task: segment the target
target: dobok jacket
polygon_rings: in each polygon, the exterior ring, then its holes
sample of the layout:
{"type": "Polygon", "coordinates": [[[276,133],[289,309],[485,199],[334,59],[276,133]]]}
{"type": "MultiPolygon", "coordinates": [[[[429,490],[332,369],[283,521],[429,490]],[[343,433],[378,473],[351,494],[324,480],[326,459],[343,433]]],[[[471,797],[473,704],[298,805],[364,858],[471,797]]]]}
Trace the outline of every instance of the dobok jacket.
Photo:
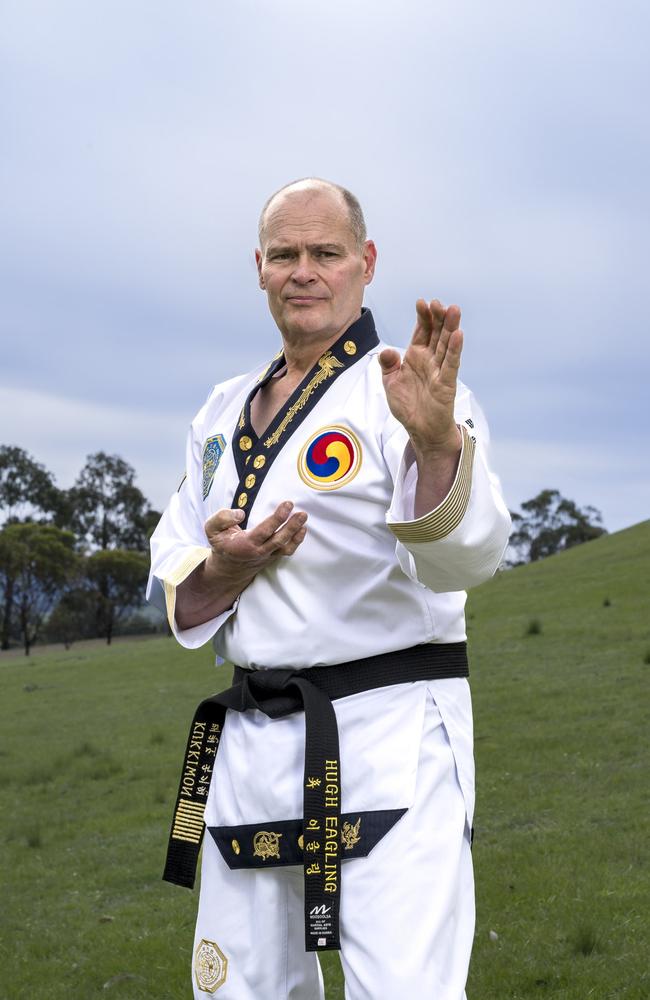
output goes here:
{"type": "MultiPolygon", "coordinates": [[[[264,669],[335,664],[424,643],[457,642],[465,639],[465,590],[489,578],[496,571],[507,543],[510,522],[497,479],[488,464],[488,429],[471,391],[459,384],[455,415],[464,439],[455,483],[438,508],[417,520],[413,516],[417,470],[409,455],[407,432],[388,410],[378,358],[381,349],[370,313],[366,311],[321,358],[259,439],[250,423],[250,396],[284,365],[280,355],[268,366],[217,385],[192,423],[187,443],[186,476],[153,534],[149,598],[166,610],[178,642],[193,649],[212,639],[217,655],[241,666],[264,669]],[[241,507],[250,528],[270,514],[283,499],[308,513],[306,538],[291,557],[281,558],[257,575],[228,611],[203,624],[181,632],[174,619],[175,589],[209,553],[203,523],[220,508],[241,507]]],[[[397,685],[335,701],[341,744],[343,811],[408,808],[414,791],[420,733],[426,697],[437,702],[454,752],[470,825],[473,808],[472,724],[468,682],[461,677],[445,680],[397,685]]],[[[205,814],[208,825],[233,825],[301,816],[304,717],[272,720],[257,712],[229,713],[205,814]]]]}

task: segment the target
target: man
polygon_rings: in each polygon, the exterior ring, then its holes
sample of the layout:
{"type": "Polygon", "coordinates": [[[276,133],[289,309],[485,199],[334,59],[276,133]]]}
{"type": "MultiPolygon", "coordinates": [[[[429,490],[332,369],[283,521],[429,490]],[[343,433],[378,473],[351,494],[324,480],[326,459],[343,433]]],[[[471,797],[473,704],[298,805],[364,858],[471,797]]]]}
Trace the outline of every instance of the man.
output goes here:
{"type": "Polygon", "coordinates": [[[213,638],[217,654],[238,665],[235,688],[199,708],[191,730],[173,822],[166,878],[191,886],[203,819],[207,827],[192,974],[195,998],[215,993],[233,1000],[314,1000],[324,995],[315,951],[340,947],[348,1000],[462,1000],[475,924],[470,839],[474,795],[471,710],[465,655],[464,590],[493,575],[507,542],[510,519],[486,459],[486,424],[469,391],[457,380],[462,344],[459,308],[418,300],[415,330],[405,355],[379,344],[371,314],[362,308],[364,288],[373,279],[376,255],[355,196],[331,183],[307,178],[275,192],[262,211],[256,257],[259,281],[282,339],[282,349],[268,367],[218,385],[192,424],[187,451],[187,476],[152,537],[152,596],[162,598],[178,641],[192,649],[213,638]]]}

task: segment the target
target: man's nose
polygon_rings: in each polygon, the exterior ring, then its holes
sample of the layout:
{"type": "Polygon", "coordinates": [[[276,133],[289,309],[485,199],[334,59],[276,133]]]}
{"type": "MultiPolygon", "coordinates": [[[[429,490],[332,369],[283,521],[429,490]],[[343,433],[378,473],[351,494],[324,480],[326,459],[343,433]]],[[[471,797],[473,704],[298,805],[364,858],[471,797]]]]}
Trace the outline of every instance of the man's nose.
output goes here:
{"type": "Polygon", "coordinates": [[[302,252],[296,260],[292,275],[293,279],[298,283],[303,284],[308,283],[315,279],[316,275],[313,261],[307,252],[302,252]]]}

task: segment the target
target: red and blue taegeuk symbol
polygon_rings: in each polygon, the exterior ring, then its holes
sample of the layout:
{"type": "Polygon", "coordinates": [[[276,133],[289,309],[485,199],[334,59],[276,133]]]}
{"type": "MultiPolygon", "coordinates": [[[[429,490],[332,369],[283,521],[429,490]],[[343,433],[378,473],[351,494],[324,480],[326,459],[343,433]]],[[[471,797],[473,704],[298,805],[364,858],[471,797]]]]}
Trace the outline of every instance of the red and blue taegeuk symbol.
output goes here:
{"type": "Polygon", "coordinates": [[[309,485],[317,489],[326,490],[336,489],[350,481],[357,474],[361,460],[361,449],[359,441],[349,429],[338,426],[332,426],[320,430],[308,440],[301,450],[298,461],[298,468],[302,479],[309,485]]]}

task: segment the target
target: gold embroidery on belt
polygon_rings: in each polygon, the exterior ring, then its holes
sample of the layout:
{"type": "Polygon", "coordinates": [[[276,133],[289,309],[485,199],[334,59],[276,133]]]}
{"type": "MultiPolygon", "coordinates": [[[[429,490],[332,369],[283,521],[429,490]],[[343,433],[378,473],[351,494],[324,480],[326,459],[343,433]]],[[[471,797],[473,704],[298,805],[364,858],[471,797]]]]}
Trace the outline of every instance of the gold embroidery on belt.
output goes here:
{"type": "Polygon", "coordinates": [[[354,825],[348,822],[344,822],[341,834],[341,838],[345,849],[348,850],[352,849],[360,840],[360,828],[361,818],[360,816],[354,825]]]}
{"type": "Polygon", "coordinates": [[[279,842],[282,834],[276,832],[260,830],[255,834],[253,840],[254,856],[260,857],[264,860],[274,857],[280,860],[279,842]]]}

